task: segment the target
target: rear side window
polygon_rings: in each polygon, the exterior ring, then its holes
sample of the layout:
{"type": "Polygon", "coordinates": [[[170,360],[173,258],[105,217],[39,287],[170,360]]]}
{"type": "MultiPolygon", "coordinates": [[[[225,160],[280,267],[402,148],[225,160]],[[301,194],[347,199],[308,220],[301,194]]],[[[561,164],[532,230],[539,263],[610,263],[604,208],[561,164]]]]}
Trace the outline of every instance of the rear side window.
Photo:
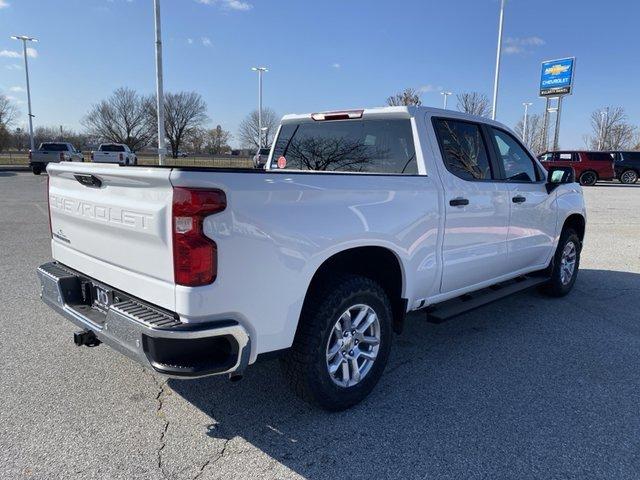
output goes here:
{"type": "Polygon", "coordinates": [[[410,119],[376,120],[364,120],[349,120],[310,122],[283,125],[274,147],[272,169],[283,168],[297,170],[403,174],[418,174],[410,119]]]}
{"type": "Polygon", "coordinates": [[[471,181],[486,180],[491,180],[493,176],[485,142],[478,124],[448,119],[444,120],[440,119],[435,122],[437,135],[445,165],[450,172],[462,179],[471,181]]]}
{"type": "Polygon", "coordinates": [[[259,151],[259,155],[268,155],[270,151],[270,148],[261,148],[259,151]]]}
{"type": "Polygon", "coordinates": [[[45,143],[41,145],[41,150],[45,151],[60,152],[67,151],[68,149],[66,144],[52,143],[45,143]]]}
{"type": "Polygon", "coordinates": [[[120,145],[103,145],[100,147],[100,151],[107,152],[124,152],[125,150],[124,146],[120,145]]]}
{"type": "Polygon", "coordinates": [[[613,160],[611,155],[609,153],[603,152],[589,152],[588,155],[589,160],[594,161],[610,162],[613,160]]]}

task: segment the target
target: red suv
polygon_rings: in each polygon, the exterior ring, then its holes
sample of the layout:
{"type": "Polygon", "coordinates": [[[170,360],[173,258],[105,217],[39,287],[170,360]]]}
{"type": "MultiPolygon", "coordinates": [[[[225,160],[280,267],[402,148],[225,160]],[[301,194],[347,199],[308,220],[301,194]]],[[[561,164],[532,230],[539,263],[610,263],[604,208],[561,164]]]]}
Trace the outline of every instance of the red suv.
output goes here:
{"type": "Polygon", "coordinates": [[[541,154],[538,158],[545,168],[556,166],[569,166],[574,168],[576,178],[581,185],[588,186],[595,185],[598,180],[611,180],[615,178],[614,162],[610,153],[605,152],[583,151],[556,151],[541,154]]]}

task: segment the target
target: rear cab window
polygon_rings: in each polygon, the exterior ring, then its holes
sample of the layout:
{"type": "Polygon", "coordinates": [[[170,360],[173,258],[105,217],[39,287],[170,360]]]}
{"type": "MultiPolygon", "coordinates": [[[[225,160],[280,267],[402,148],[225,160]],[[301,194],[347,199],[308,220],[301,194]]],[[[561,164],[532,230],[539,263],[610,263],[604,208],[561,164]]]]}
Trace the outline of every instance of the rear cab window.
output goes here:
{"type": "Polygon", "coordinates": [[[40,150],[46,151],[57,152],[61,152],[68,151],[68,148],[66,144],[60,143],[43,143],[40,148],[40,150]]]}
{"type": "Polygon", "coordinates": [[[418,174],[411,122],[409,119],[363,119],[354,120],[304,121],[283,124],[275,143],[271,166],[272,170],[285,169],[290,170],[365,173],[394,174],[418,174]]]}
{"type": "Polygon", "coordinates": [[[124,152],[125,150],[124,146],[120,145],[101,145],[99,149],[99,151],[106,152],[124,152]]]}

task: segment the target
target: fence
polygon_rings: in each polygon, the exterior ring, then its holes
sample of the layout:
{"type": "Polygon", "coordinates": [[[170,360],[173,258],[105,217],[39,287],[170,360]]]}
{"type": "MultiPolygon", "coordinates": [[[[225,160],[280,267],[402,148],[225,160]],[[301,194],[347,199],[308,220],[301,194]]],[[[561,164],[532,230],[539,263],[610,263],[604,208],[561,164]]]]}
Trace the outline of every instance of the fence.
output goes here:
{"type": "MultiPolygon", "coordinates": [[[[251,158],[230,155],[218,156],[214,156],[200,155],[174,159],[169,156],[166,159],[166,164],[176,166],[188,166],[218,168],[250,168],[254,166],[251,158]]],[[[28,156],[28,152],[24,151],[20,152],[16,151],[8,151],[4,152],[0,152],[0,165],[28,165],[29,161],[28,156]]],[[[158,156],[142,154],[137,156],[139,165],[157,165],[158,161],[158,156]]],[[[90,152],[82,152],[86,162],[90,161],[90,152]]]]}

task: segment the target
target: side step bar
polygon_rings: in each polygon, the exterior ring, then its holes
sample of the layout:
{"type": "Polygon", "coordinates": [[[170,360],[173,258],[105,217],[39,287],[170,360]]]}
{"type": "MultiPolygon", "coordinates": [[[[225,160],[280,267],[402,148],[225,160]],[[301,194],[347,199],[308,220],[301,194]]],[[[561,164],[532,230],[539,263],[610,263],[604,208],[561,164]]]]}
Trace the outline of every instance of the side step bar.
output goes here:
{"type": "Polygon", "coordinates": [[[549,280],[547,277],[532,277],[522,276],[512,280],[494,285],[472,293],[463,295],[447,301],[431,306],[427,312],[427,322],[432,323],[439,324],[449,319],[477,308],[493,302],[518,292],[543,284],[549,280]]]}

